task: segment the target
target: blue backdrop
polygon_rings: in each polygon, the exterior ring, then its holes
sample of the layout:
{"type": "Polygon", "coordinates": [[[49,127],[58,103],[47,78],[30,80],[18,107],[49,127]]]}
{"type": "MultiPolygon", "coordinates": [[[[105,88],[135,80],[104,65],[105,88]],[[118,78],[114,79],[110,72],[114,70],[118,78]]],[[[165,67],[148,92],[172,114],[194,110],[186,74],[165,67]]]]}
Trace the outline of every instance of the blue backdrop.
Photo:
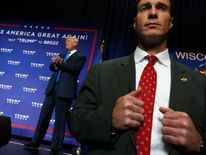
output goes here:
{"type": "MultiPolygon", "coordinates": [[[[32,137],[35,129],[44,98],[44,92],[48,82],[52,73],[49,69],[49,65],[53,56],[65,52],[65,39],[68,34],[75,35],[79,40],[79,44],[78,51],[87,57],[87,59],[83,69],[80,74],[78,81],[78,89],[81,85],[87,72],[98,56],[98,49],[101,36],[101,32],[99,27],[82,25],[80,26],[45,23],[24,22],[17,22],[13,23],[5,22],[0,22],[0,115],[10,116],[12,123],[12,134],[15,135],[27,137],[32,137]]],[[[69,143],[74,145],[78,145],[78,143],[74,137],[70,136],[68,128],[65,133],[65,143],[69,143]]],[[[53,126],[55,121],[53,115],[45,138],[47,140],[51,140],[53,130],[53,126]]]]}
{"type": "Polygon", "coordinates": [[[204,52],[198,51],[173,51],[170,53],[172,57],[173,57],[178,61],[194,69],[202,74],[206,75],[206,54],[204,52]]]}

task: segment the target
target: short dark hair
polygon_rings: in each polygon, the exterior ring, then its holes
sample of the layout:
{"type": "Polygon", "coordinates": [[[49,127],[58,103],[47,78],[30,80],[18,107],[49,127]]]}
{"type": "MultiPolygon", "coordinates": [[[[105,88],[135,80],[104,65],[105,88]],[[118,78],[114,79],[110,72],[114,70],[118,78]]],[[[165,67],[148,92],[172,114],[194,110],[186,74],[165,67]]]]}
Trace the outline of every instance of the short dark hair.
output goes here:
{"type": "MultiPolygon", "coordinates": [[[[174,0],[170,0],[171,5],[170,8],[170,13],[173,18],[174,12],[174,0]]],[[[134,18],[136,16],[138,8],[137,10],[137,7],[138,3],[142,0],[136,0],[135,5],[135,9],[134,18]]]]}

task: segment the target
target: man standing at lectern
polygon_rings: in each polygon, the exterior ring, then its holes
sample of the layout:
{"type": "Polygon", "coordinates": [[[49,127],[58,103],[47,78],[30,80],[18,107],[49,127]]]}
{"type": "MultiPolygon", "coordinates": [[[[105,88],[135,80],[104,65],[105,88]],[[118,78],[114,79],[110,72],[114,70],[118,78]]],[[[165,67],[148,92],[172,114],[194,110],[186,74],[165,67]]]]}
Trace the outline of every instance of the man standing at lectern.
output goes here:
{"type": "Polygon", "coordinates": [[[205,154],[206,148],[205,140],[206,136],[206,77],[187,67],[177,62],[170,57],[167,45],[167,36],[169,31],[173,26],[173,19],[170,12],[173,4],[172,0],[136,0],[136,15],[134,19],[134,25],[138,38],[138,45],[134,53],[129,56],[103,62],[92,67],[79,94],[76,105],[70,113],[70,127],[72,132],[77,138],[81,142],[89,145],[88,155],[186,155],[196,155],[205,154]]]}
{"type": "Polygon", "coordinates": [[[50,69],[53,73],[50,79],[47,87],[45,92],[46,96],[41,110],[38,122],[34,136],[31,143],[25,144],[26,147],[38,148],[41,144],[45,135],[52,115],[54,109],[55,107],[55,123],[54,128],[51,145],[51,150],[50,155],[58,155],[62,147],[64,137],[66,117],[67,117],[72,101],[72,100],[76,98],[77,88],[77,82],[79,74],[85,63],[86,57],[77,52],[78,44],[78,39],[74,36],[69,35],[66,39],[66,45],[67,52],[58,56],[53,57],[50,65],[50,69]]]}

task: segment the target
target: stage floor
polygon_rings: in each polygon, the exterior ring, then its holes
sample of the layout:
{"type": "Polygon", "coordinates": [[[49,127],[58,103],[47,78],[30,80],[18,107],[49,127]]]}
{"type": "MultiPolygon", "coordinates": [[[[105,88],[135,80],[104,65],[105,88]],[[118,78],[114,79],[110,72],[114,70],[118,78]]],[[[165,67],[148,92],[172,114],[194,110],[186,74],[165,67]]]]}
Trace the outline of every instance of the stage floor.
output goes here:
{"type": "MultiPolygon", "coordinates": [[[[25,149],[24,144],[29,142],[30,140],[31,139],[27,139],[19,137],[12,137],[8,144],[0,148],[0,155],[49,155],[50,147],[50,142],[45,142],[37,149],[32,149],[26,148],[25,149]]],[[[69,145],[65,145],[63,146],[62,155],[76,155],[76,148],[72,146],[69,145]]]]}

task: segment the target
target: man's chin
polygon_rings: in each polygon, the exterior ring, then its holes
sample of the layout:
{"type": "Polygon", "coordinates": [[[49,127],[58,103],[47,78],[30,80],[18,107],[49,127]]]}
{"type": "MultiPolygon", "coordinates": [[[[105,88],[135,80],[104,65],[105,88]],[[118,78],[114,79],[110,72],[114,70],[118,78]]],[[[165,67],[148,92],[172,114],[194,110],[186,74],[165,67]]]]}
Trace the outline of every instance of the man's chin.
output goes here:
{"type": "Polygon", "coordinates": [[[155,46],[159,44],[160,44],[165,41],[167,37],[164,35],[151,35],[147,36],[141,37],[140,41],[148,46],[155,46]]]}
{"type": "Polygon", "coordinates": [[[152,30],[144,34],[143,35],[143,36],[148,37],[155,37],[162,36],[164,34],[156,30],[152,30]]]}

